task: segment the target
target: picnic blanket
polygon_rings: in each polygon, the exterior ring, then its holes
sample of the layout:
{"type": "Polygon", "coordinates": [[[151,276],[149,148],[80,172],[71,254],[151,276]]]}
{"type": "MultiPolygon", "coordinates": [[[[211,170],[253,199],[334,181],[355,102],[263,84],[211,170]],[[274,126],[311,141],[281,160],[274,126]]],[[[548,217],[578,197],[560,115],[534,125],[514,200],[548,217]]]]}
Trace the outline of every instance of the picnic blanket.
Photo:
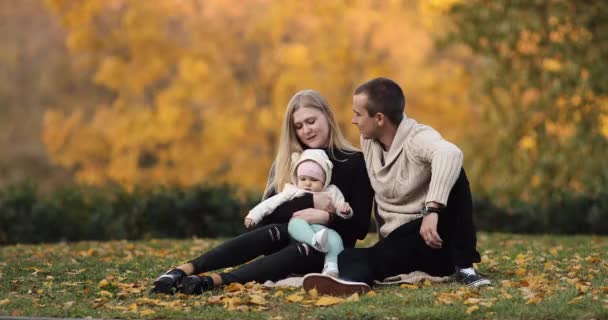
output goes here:
{"type": "MultiPolygon", "coordinates": [[[[436,283],[441,283],[449,281],[449,277],[438,277],[432,276],[424,272],[419,271],[415,271],[407,274],[402,274],[385,278],[383,281],[375,281],[375,285],[394,285],[406,283],[409,284],[415,284],[423,282],[426,280],[436,283]]],[[[266,281],[262,286],[269,287],[302,287],[303,276],[295,276],[279,280],[275,282],[271,281],[266,281]]]]}

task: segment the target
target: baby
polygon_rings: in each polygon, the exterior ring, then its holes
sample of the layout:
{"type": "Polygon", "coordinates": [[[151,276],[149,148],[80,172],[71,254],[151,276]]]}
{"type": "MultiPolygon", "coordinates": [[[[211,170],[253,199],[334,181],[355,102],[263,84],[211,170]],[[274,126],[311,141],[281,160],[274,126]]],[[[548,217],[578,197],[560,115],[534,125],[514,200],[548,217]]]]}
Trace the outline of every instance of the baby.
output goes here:
{"type": "MultiPolygon", "coordinates": [[[[291,161],[295,163],[292,172],[292,180],[293,184],[287,183],[281,192],[263,201],[253,208],[245,218],[245,226],[249,228],[256,225],[266,216],[272,213],[280,204],[308,193],[325,192],[330,196],[336,210],[335,214],[345,219],[350,219],[353,214],[351,207],[345,200],[343,195],[337,187],[330,184],[333,165],[324,151],[319,149],[308,149],[300,154],[294,153],[291,161]]],[[[338,255],[343,249],[342,239],[337,232],[322,225],[309,223],[302,218],[292,218],[289,223],[288,228],[290,236],[294,239],[307,244],[321,252],[326,253],[325,262],[323,273],[330,276],[338,277],[339,271],[337,263],[338,255]]]]}

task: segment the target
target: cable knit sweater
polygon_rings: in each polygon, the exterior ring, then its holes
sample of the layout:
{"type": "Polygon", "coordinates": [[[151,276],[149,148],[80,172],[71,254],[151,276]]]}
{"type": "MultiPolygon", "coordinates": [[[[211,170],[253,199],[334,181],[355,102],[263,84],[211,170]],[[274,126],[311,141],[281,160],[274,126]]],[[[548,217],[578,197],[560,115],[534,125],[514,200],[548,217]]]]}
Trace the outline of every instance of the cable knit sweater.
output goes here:
{"type": "Polygon", "coordinates": [[[439,133],[429,126],[418,124],[414,119],[404,118],[398,127],[396,134],[388,152],[384,151],[381,142],[371,139],[361,139],[361,144],[369,177],[375,193],[376,208],[375,213],[378,226],[379,237],[384,238],[398,227],[415,219],[421,217],[420,211],[425,203],[432,201],[447,205],[448,196],[459,175],[463,162],[463,154],[457,146],[443,139],[439,133]]]}

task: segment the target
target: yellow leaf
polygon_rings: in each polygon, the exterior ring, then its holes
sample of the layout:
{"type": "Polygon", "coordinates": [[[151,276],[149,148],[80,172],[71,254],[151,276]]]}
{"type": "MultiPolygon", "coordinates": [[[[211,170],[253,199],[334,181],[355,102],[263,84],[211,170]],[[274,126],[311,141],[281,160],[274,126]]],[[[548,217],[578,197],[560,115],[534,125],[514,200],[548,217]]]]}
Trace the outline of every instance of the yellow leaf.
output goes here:
{"type": "Polygon", "coordinates": [[[114,295],[110,292],[105,290],[101,290],[103,291],[98,292],[98,295],[109,297],[111,297],[114,295]]]}
{"type": "Polygon", "coordinates": [[[145,316],[150,315],[156,313],[154,310],[148,308],[144,308],[146,309],[143,309],[140,313],[141,316],[145,316]]]}
{"type": "Polygon", "coordinates": [[[210,304],[221,304],[222,302],[223,295],[219,295],[221,296],[212,296],[207,299],[207,303],[210,304]]]}
{"type": "Polygon", "coordinates": [[[400,287],[401,288],[414,289],[418,289],[419,287],[417,285],[404,283],[405,284],[401,284],[400,287]]]}
{"type": "Polygon", "coordinates": [[[365,294],[368,295],[366,296],[372,297],[377,295],[375,291],[371,290],[365,294]]]}
{"type": "Polygon", "coordinates": [[[308,293],[311,297],[311,299],[316,299],[318,296],[318,292],[316,288],[314,288],[310,290],[309,289],[308,293]]]}
{"type": "Polygon", "coordinates": [[[303,300],[303,297],[297,294],[293,294],[291,295],[286,297],[286,300],[292,302],[299,302],[303,300]]]}
{"type": "Polygon", "coordinates": [[[3,299],[5,300],[0,300],[0,306],[5,305],[11,302],[10,301],[9,299],[3,299]]]}
{"type": "Polygon", "coordinates": [[[234,292],[246,290],[245,289],[244,285],[234,282],[225,287],[225,291],[228,292],[234,292]]]}
{"type": "Polygon", "coordinates": [[[262,296],[258,295],[251,295],[249,296],[250,300],[250,304],[251,303],[258,305],[266,305],[267,303],[267,302],[262,296]]]}
{"type": "Polygon", "coordinates": [[[430,280],[429,279],[425,279],[423,283],[424,286],[431,286],[432,284],[430,280]]]}
{"type": "Polygon", "coordinates": [[[542,63],[543,67],[544,70],[554,72],[560,71],[562,69],[562,65],[560,61],[556,59],[546,58],[547,59],[543,59],[542,63]]]}
{"type": "Polygon", "coordinates": [[[138,307],[136,303],[133,303],[129,305],[128,310],[131,311],[137,311],[138,309],[138,307]]]}
{"type": "Polygon", "coordinates": [[[543,301],[542,297],[538,296],[531,297],[531,298],[527,300],[526,304],[537,304],[543,301]]]}
{"type": "Polygon", "coordinates": [[[68,309],[72,307],[75,302],[73,301],[69,301],[65,303],[64,302],[63,307],[64,309],[68,309]]]}
{"type": "Polygon", "coordinates": [[[503,287],[511,287],[513,286],[512,281],[508,280],[501,280],[501,283],[503,287]]]}
{"type": "Polygon", "coordinates": [[[283,294],[285,293],[281,290],[278,290],[273,296],[273,297],[277,297],[285,295],[283,294]]]}
{"type": "Polygon", "coordinates": [[[100,281],[98,285],[99,288],[103,288],[109,285],[110,284],[108,280],[104,279],[100,281]]]}
{"type": "Polygon", "coordinates": [[[518,268],[515,270],[515,274],[518,276],[522,276],[526,275],[527,271],[525,268],[518,268]]]}
{"type": "Polygon", "coordinates": [[[232,298],[224,298],[223,300],[225,304],[224,306],[229,310],[236,310],[238,306],[242,305],[241,304],[241,300],[239,297],[236,297],[232,298]]]}
{"type": "Polygon", "coordinates": [[[580,296],[578,297],[573,299],[568,302],[568,304],[576,304],[580,302],[580,299],[581,301],[584,297],[585,296],[580,296]]]}
{"type": "Polygon", "coordinates": [[[352,302],[358,302],[359,300],[359,294],[357,293],[355,293],[353,294],[346,299],[347,301],[352,302]]]}
{"type": "Polygon", "coordinates": [[[314,304],[317,306],[328,306],[343,303],[347,301],[343,298],[336,297],[330,296],[323,296],[314,304]]]}
{"type": "Polygon", "coordinates": [[[469,307],[468,307],[466,311],[467,314],[471,314],[480,308],[479,307],[479,306],[474,305],[469,307]]]}
{"type": "Polygon", "coordinates": [[[479,304],[481,301],[481,299],[477,298],[469,298],[467,299],[462,303],[466,305],[467,304],[479,304]]]}

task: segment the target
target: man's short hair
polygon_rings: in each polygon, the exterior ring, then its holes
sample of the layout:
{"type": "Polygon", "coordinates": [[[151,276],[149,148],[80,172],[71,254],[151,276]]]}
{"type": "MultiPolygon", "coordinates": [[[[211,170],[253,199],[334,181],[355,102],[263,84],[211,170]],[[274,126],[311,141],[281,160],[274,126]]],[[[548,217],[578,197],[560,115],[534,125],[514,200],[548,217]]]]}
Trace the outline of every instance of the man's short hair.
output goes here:
{"type": "Polygon", "coordinates": [[[397,126],[402,121],[406,101],[402,90],[398,84],[391,79],[379,77],[366,82],[357,87],[354,94],[356,95],[363,94],[367,96],[367,103],[365,107],[369,116],[373,116],[377,113],[382,113],[388,118],[390,122],[397,126]]]}

